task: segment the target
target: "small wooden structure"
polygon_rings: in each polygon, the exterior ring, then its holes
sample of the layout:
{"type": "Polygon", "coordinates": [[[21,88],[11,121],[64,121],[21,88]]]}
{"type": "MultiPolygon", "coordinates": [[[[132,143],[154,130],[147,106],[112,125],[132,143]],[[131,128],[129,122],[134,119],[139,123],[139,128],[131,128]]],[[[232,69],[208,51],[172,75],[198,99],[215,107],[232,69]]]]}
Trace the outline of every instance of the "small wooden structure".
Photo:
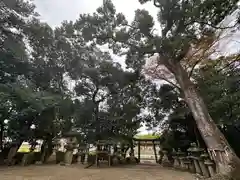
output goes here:
{"type": "Polygon", "coordinates": [[[157,164],[158,162],[158,161],[156,149],[156,145],[159,144],[160,144],[160,137],[148,138],[139,138],[135,137],[134,136],[133,141],[135,141],[136,144],[137,142],[138,150],[138,159],[140,163],[141,155],[140,157],[141,151],[140,153],[141,149],[140,147],[142,143],[147,143],[145,142],[150,143],[151,143],[153,147],[155,159],[157,164]]]}
{"type": "Polygon", "coordinates": [[[114,145],[113,142],[106,140],[98,140],[96,143],[96,148],[97,146],[96,153],[96,157],[95,162],[96,160],[96,165],[99,166],[99,162],[101,159],[109,161],[108,162],[108,166],[111,166],[111,149],[113,146],[114,145]]]}

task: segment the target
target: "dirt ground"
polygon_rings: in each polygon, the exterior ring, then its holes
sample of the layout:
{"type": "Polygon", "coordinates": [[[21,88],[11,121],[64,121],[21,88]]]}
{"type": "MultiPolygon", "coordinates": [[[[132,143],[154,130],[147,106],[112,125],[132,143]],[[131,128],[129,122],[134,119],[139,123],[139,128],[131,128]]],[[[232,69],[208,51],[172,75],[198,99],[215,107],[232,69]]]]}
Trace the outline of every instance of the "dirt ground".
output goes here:
{"type": "Polygon", "coordinates": [[[87,169],[85,169],[80,165],[63,166],[57,165],[34,165],[36,166],[18,167],[4,167],[0,169],[0,180],[195,180],[194,176],[186,172],[175,171],[170,169],[166,169],[158,166],[154,166],[140,165],[128,167],[110,167],[112,168],[106,167],[98,168],[94,167],[87,169]]]}

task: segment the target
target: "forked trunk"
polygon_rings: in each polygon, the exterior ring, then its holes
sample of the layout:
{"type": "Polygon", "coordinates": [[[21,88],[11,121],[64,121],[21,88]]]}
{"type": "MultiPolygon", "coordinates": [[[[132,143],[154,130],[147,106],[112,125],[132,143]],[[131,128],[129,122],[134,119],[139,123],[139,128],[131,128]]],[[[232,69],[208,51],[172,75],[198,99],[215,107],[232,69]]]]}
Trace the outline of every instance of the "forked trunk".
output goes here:
{"type": "Polygon", "coordinates": [[[240,161],[233,150],[228,143],[224,136],[220,131],[217,126],[214,122],[209,114],[206,106],[203,100],[200,95],[197,91],[193,82],[189,79],[187,72],[183,68],[180,63],[175,64],[174,70],[174,74],[183,92],[185,100],[189,107],[192,113],[195,120],[200,133],[206,144],[209,152],[211,156],[216,163],[217,173],[231,177],[234,177],[234,179],[240,179],[240,173],[236,173],[238,169],[240,172],[240,161]]]}

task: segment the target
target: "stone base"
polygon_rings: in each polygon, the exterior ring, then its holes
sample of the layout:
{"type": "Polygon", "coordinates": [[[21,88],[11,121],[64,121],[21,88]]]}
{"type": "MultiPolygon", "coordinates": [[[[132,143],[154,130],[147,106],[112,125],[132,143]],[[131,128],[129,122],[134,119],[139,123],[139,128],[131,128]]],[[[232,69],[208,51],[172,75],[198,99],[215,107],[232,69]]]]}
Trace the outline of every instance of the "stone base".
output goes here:
{"type": "Polygon", "coordinates": [[[131,156],[133,157],[127,157],[126,159],[126,163],[129,164],[134,164],[139,163],[139,159],[135,157],[131,156]]]}
{"type": "Polygon", "coordinates": [[[64,155],[64,163],[67,164],[72,164],[73,158],[73,151],[69,151],[71,150],[67,151],[66,151],[64,155]]]}
{"type": "Polygon", "coordinates": [[[171,163],[166,155],[164,155],[162,159],[162,163],[161,163],[163,167],[171,167],[172,165],[172,163],[171,163]]]}
{"type": "Polygon", "coordinates": [[[41,161],[36,161],[36,163],[34,164],[38,165],[42,165],[44,163],[41,161]]]}
{"type": "Polygon", "coordinates": [[[58,151],[56,153],[56,157],[55,155],[56,159],[56,164],[58,164],[64,161],[64,152],[58,151]]]}
{"type": "Polygon", "coordinates": [[[21,163],[22,166],[31,165],[29,164],[34,164],[35,162],[34,152],[29,152],[31,153],[25,153],[23,156],[21,163]]]}

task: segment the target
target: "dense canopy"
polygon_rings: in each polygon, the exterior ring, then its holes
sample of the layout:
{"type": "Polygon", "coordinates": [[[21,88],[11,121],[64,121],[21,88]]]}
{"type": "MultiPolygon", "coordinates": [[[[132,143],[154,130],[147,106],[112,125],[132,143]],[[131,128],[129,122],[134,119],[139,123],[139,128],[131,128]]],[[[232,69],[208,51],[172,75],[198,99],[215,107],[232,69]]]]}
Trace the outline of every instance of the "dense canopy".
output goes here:
{"type": "MultiPolygon", "coordinates": [[[[219,0],[217,4],[214,0],[154,0],[154,5],[159,9],[158,20],[161,26],[161,34],[154,33],[154,21],[149,12],[143,9],[136,10],[133,22],[128,22],[123,14],[117,12],[112,2],[108,0],[92,14],[80,14],[76,21],[64,21],[60,26],[53,28],[46,23],[41,22],[32,2],[23,0],[2,0],[0,4],[0,105],[1,149],[6,138],[19,142],[41,138],[50,142],[54,138],[68,132],[77,132],[81,139],[91,143],[99,139],[118,138],[126,140],[131,140],[143,123],[161,133],[161,139],[166,147],[170,149],[179,147],[186,149],[192,141],[211,150],[220,149],[228,156],[230,160],[213,159],[220,168],[239,160],[228,144],[228,141],[235,150],[240,148],[234,145],[234,137],[239,136],[240,104],[240,93],[239,54],[211,59],[211,53],[214,53],[213,44],[219,41],[221,31],[228,28],[238,28],[238,17],[233,27],[221,27],[222,22],[227,15],[231,15],[237,8],[237,0],[219,0]],[[109,51],[123,57],[127,66],[126,70],[122,69],[121,65],[115,62],[109,51]],[[150,56],[155,58],[155,63],[148,67],[144,65],[150,56]],[[102,45],[108,46],[109,50],[103,50],[102,45]],[[160,85],[152,80],[161,80],[160,85]]],[[[159,135],[144,135],[136,138],[159,138],[159,135]]],[[[140,4],[151,0],[139,0],[140,4]]],[[[222,159],[227,156],[221,153],[222,159]]]]}

